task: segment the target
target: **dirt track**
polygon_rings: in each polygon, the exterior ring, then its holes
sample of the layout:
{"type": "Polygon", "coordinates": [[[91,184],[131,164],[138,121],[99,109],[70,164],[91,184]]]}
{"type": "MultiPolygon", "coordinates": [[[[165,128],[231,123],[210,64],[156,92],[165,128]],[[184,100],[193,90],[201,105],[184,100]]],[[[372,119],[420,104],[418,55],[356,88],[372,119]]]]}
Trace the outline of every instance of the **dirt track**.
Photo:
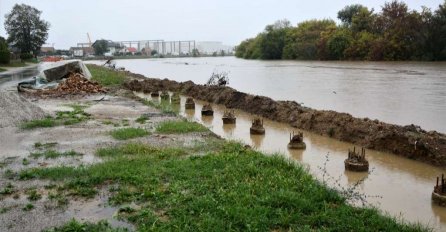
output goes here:
{"type": "Polygon", "coordinates": [[[433,131],[428,132],[415,125],[401,126],[386,123],[375,120],[356,118],[346,113],[339,113],[334,111],[316,110],[303,106],[293,101],[275,101],[267,97],[250,95],[228,87],[221,87],[198,85],[190,81],[180,83],[175,81],[150,78],[128,72],[127,74],[135,79],[126,83],[125,87],[133,91],[141,91],[147,93],[164,90],[174,91],[201,100],[223,105],[229,108],[241,109],[241,110],[283,123],[287,123],[294,127],[306,130],[363,146],[368,148],[392,153],[438,166],[446,167],[446,135],[433,131]]]}

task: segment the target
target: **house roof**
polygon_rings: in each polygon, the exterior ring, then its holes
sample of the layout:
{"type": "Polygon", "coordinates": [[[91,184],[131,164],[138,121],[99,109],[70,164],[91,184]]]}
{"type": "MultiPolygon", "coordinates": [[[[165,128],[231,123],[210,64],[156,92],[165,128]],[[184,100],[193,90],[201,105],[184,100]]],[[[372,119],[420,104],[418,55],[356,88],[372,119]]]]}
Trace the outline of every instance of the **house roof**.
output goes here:
{"type": "Polygon", "coordinates": [[[127,50],[129,52],[137,52],[137,49],[133,47],[128,47],[127,50]]]}

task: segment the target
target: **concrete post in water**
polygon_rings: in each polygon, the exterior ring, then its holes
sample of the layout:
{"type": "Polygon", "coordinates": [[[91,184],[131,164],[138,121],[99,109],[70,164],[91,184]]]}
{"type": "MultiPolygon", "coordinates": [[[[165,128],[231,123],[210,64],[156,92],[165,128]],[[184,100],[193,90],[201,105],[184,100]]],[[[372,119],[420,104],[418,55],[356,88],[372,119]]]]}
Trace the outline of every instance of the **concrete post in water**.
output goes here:
{"type": "Polygon", "coordinates": [[[205,104],[207,105],[204,105],[201,112],[202,114],[202,116],[213,116],[214,111],[213,110],[211,105],[209,104],[205,104]]]}
{"type": "Polygon", "coordinates": [[[236,119],[233,109],[232,111],[226,110],[225,111],[222,118],[223,122],[223,124],[234,124],[236,123],[236,119]]]}
{"type": "Polygon", "coordinates": [[[193,99],[189,97],[188,97],[185,104],[185,109],[195,109],[195,103],[193,99]]]}
{"type": "Polygon", "coordinates": [[[432,202],[440,206],[446,207],[446,198],[445,183],[444,174],[442,174],[441,179],[441,185],[439,185],[439,178],[438,176],[436,180],[436,184],[434,187],[434,189],[431,195],[432,202]]]}
{"type": "Polygon", "coordinates": [[[259,118],[255,118],[252,122],[252,125],[250,129],[250,133],[253,134],[261,135],[265,134],[265,130],[263,126],[263,120],[259,118]]]}
{"type": "Polygon", "coordinates": [[[356,148],[354,147],[353,151],[349,150],[348,153],[348,157],[344,162],[346,171],[347,170],[359,172],[367,172],[369,169],[369,163],[367,159],[365,157],[365,150],[363,147],[360,154],[356,152],[356,148]]]}
{"type": "Polygon", "coordinates": [[[306,147],[306,146],[305,142],[303,142],[303,134],[304,133],[300,132],[296,134],[295,135],[294,130],[292,134],[290,132],[290,141],[287,147],[290,149],[305,149],[306,147]]]}
{"type": "Polygon", "coordinates": [[[151,93],[151,97],[159,97],[160,96],[159,91],[155,91],[151,93]]]}

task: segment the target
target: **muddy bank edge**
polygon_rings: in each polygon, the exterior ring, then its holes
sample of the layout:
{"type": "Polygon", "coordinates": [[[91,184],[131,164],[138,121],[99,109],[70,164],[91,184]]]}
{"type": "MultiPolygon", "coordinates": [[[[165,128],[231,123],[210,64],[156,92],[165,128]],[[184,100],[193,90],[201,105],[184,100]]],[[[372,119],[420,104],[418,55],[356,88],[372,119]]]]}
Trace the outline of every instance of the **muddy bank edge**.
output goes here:
{"type": "Polygon", "coordinates": [[[369,149],[388,152],[437,166],[446,167],[446,135],[433,131],[428,132],[415,125],[403,126],[390,124],[366,118],[362,119],[353,117],[349,114],[323,110],[317,110],[302,106],[294,101],[276,101],[267,97],[247,94],[228,87],[207,86],[195,84],[191,81],[181,83],[165,79],[148,78],[142,75],[126,72],[127,76],[133,78],[124,84],[125,88],[134,91],[150,92],[166,90],[180,93],[200,100],[223,105],[229,108],[239,109],[249,113],[255,114],[271,120],[289,124],[291,126],[362,146],[369,149]]]}

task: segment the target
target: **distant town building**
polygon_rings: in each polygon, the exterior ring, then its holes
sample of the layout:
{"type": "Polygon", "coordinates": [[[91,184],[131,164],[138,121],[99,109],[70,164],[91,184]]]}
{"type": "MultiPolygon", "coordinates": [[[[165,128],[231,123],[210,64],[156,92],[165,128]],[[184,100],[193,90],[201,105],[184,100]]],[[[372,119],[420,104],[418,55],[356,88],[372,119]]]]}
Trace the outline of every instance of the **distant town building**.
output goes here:
{"type": "Polygon", "coordinates": [[[40,55],[51,55],[55,54],[56,50],[54,47],[41,47],[40,51],[40,55]]]}
{"type": "Polygon", "coordinates": [[[72,47],[68,50],[71,52],[72,56],[77,57],[82,57],[87,56],[94,55],[94,49],[91,47],[72,47]]]}
{"type": "Polygon", "coordinates": [[[232,46],[225,45],[221,42],[215,41],[200,41],[202,42],[197,42],[197,48],[201,55],[202,54],[211,55],[215,53],[219,53],[222,51],[223,51],[227,54],[229,54],[233,52],[234,47],[232,46]]]}

